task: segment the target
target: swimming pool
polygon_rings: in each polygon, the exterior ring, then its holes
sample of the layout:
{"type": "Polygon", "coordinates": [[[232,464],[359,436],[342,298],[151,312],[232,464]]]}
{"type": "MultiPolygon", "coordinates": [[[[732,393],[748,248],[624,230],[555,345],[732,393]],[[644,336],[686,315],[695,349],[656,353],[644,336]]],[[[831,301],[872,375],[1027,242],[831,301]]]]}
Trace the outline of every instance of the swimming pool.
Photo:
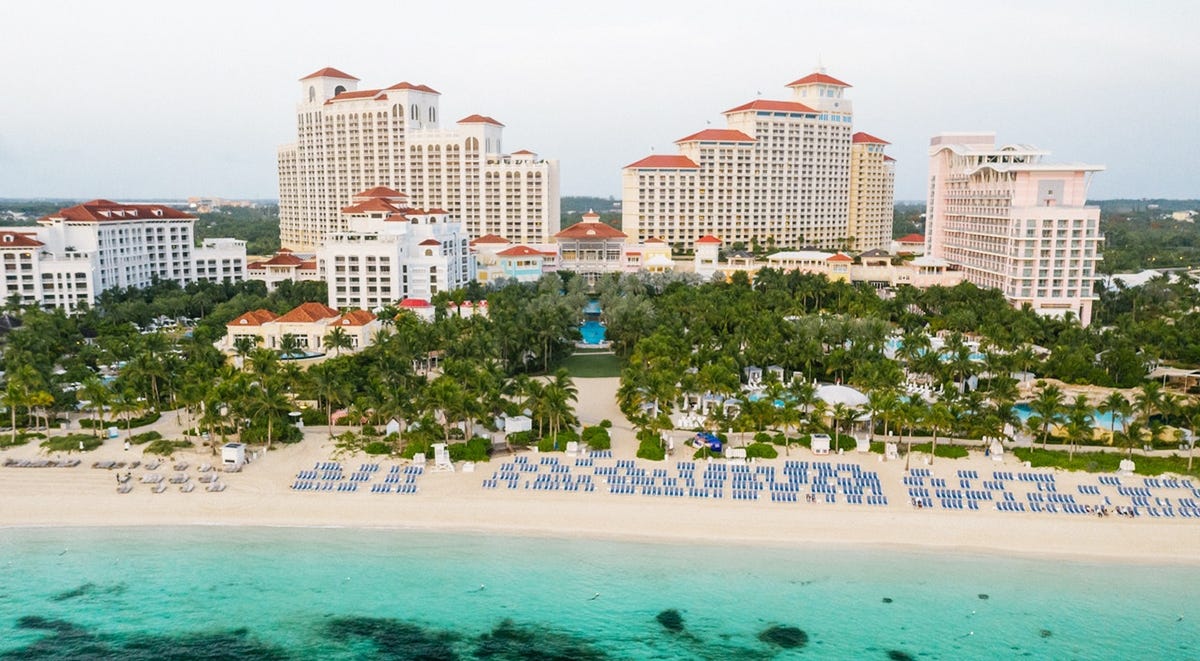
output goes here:
{"type": "Polygon", "coordinates": [[[581,326],[580,330],[582,337],[582,343],[589,345],[600,345],[605,342],[606,332],[606,327],[598,321],[593,321],[589,320],[584,322],[581,326]]]}
{"type": "MultiPolygon", "coordinates": [[[[1096,428],[1101,428],[1106,430],[1113,429],[1114,421],[1114,417],[1112,413],[1102,413],[1098,410],[1093,410],[1092,415],[1093,421],[1092,426],[1096,428]]],[[[1028,404],[1024,403],[1020,403],[1013,406],[1014,410],[1023,425],[1024,425],[1033,414],[1032,410],[1028,404]]],[[[1115,421],[1116,428],[1123,428],[1125,421],[1118,415],[1115,421]]]]}

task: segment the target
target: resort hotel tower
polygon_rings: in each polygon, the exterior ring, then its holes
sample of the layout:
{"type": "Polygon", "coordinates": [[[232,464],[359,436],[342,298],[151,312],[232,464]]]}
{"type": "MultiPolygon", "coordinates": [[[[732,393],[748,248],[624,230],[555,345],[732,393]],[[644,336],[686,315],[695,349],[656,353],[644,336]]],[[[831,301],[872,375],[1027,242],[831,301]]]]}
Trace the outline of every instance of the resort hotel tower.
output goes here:
{"type": "Polygon", "coordinates": [[[739,243],[769,248],[811,247],[862,251],[887,248],[892,234],[894,161],[883,153],[887,142],[865,133],[854,133],[852,105],[844,92],[850,85],[819,70],[788,84],[791,100],[755,100],[724,111],[727,127],[706,129],[677,140],[679,154],[649,156],[624,167],[622,177],[623,230],[638,242],[660,237],[677,251],[692,252],[699,238],[713,234],[727,245],[739,243]]]}
{"type": "Polygon", "coordinates": [[[1087,189],[1093,174],[1104,169],[1101,165],[1044,162],[1047,153],[1027,145],[996,146],[993,133],[944,133],[931,138],[929,193],[926,230],[926,253],[962,268],[965,278],[979,286],[999,289],[1015,305],[1029,304],[1038,313],[1059,316],[1071,313],[1084,325],[1090,323],[1102,236],[1099,226],[1099,207],[1086,205],[1087,189]]]}
{"type": "Polygon", "coordinates": [[[457,121],[454,128],[442,128],[439,106],[440,93],[425,85],[403,82],[381,89],[358,89],[358,78],[332,68],[324,68],[300,79],[301,98],[296,110],[297,141],[278,150],[281,244],[288,249],[311,252],[321,245],[327,235],[348,229],[341,209],[351,205],[354,194],[378,186],[404,192],[413,208],[445,210],[449,217],[463,222],[470,237],[496,233],[519,242],[547,242],[559,228],[560,205],[558,163],[526,150],[508,153],[503,150],[503,124],[490,117],[474,113],[457,121]]]}

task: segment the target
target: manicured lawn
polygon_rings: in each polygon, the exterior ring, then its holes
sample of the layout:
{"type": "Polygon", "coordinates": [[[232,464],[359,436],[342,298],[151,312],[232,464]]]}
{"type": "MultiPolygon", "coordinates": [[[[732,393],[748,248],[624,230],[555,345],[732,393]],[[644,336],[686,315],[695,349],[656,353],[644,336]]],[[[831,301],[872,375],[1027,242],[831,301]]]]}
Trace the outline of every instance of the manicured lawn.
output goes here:
{"type": "Polygon", "coordinates": [[[612,354],[577,353],[564,360],[562,366],[566,368],[572,378],[587,378],[620,377],[621,364],[618,358],[612,354]]]}
{"type": "MultiPolygon", "coordinates": [[[[1033,467],[1047,466],[1080,471],[1110,473],[1118,470],[1120,461],[1126,457],[1125,453],[1105,452],[1076,452],[1073,461],[1069,460],[1069,452],[1022,448],[1017,448],[1012,451],[1020,460],[1030,461],[1033,467]]],[[[1200,477],[1200,461],[1196,461],[1192,471],[1188,473],[1186,456],[1148,457],[1135,453],[1132,458],[1136,466],[1135,473],[1150,476],[1171,473],[1200,477]]]]}

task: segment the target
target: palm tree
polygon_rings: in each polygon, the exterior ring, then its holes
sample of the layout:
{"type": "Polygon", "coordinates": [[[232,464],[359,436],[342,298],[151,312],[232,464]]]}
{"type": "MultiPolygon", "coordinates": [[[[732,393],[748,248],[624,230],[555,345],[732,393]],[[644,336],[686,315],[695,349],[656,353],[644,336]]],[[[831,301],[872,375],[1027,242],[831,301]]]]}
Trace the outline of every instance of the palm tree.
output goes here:
{"type": "Polygon", "coordinates": [[[1143,384],[1140,390],[1135,396],[1133,404],[1143,424],[1148,424],[1151,417],[1162,410],[1164,394],[1159,383],[1155,381],[1150,381],[1143,384]]]}
{"type": "Polygon", "coordinates": [[[1200,429],[1200,400],[1192,400],[1182,407],[1181,412],[1187,421],[1190,428],[1191,436],[1188,445],[1188,464],[1187,468],[1190,473],[1193,467],[1193,452],[1200,429]]]}
{"type": "Polygon", "coordinates": [[[1043,386],[1029,406],[1034,415],[1030,419],[1032,423],[1034,416],[1038,419],[1043,449],[1046,449],[1050,427],[1057,424],[1064,407],[1063,392],[1057,385],[1052,384],[1043,386]]]}
{"type": "Polygon", "coordinates": [[[1101,413],[1110,415],[1110,444],[1115,440],[1116,428],[1116,422],[1119,417],[1122,421],[1122,427],[1127,427],[1129,423],[1129,418],[1132,414],[1132,406],[1122,393],[1114,389],[1099,405],[1097,410],[1101,413]]]}
{"type": "Polygon", "coordinates": [[[99,430],[103,423],[103,410],[110,400],[111,392],[103,382],[97,377],[93,375],[83,381],[79,392],[90,404],[95,415],[94,435],[99,437],[99,430]]]}
{"type": "Polygon", "coordinates": [[[233,347],[236,355],[239,360],[239,367],[244,368],[246,358],[261,340],[261,336],[239,336],[234,339],[233,347]]]}
{"type": "MultiPolygon", "coordinates": [[[[897,426],[900,432],[900,442],[905,443],[905,431],[906,427],[911,433],[913,427],[920,423],[925,409],[923,402],[906,401],[897,406],[896,417],[897,426]]],[[[906,473],[910,468],[912,440],[912,434],[910,433],[907,440],[905,469],[906,473]]]]}
{"type": "Polygon", "coordinates": [[[850,424],[859,414],[857,408],[848,406],[842,402],[838,402],[832,408],[830,414],[834,427],[834,448],[840,450],[840,430],[843,423],[850,424]]]}
{"type": "Polygon", "coordinates": [[[249,393],[248,409],[257,420],[266,420],[266,448],[270,448],[273,441],[273,431],[276,420],[282,421],[289,411],[289,403],[283,395],[268,382],[260,382],[258,388],[252,389],[249,393]]]}
{"type": "Polygon", "coordinates": [[[931,454],[930,463],[932,464],[936,455],[936,447],[940,431],[950,428],[954,423],[955,417],[948,404],[942,401],[937,401],[925,411],[924,418],[924,424],[931,428],[932,434],[931,454]]]}
{"type": "Polygon", "coordinates": [[[288,333],[283,335],[280,339],[279,351],[282,356],[289,358],[299,354],[301,349],[303,348],[299,338],[296,334],[288,333]]]}
{"type": "Polygon", "coordinates": [[[328,366],[332,363],[322,363],[309,369],[307,373],[318,400],[323,401],[325,405],[329,437],[333,438],[333,427],[332,414],[334,403],[340,403],[349,398],[349,389],[348,385],[337,371],[328,366]]]}
{"type": "Polygon", "coordinates": [[[1067,410],[1067,431],[1070,442],[1069,460],[1073,460],[1073,456],[1076,449],[1077,440],[1089,438],[1093,435],[1093,407],[1083,393],[1077,395],[1067,410]]]}
{"type": "Polygon", "coordinates": [[[341,349],[349,349],[353,347],[353,339],[342,327],[338,326],[324,336],[323,341],[326,347],[334,349],[335,357],[340,356],[341,349]]]}

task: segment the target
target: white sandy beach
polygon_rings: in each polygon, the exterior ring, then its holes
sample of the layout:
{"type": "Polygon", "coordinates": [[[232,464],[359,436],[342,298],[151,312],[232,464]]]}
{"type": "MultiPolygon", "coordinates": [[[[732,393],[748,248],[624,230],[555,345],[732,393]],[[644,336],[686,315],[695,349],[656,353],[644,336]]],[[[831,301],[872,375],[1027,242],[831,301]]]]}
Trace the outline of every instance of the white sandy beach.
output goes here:
{"type": "MultiPolygon", "coordinates": [[[[227,491],[181,493],[175,485],[159,495],[137,481],[144,470],[133,469],[135,487],[130,494],[117,494],[115,472],[90,468],[98,460],[130,461],[142,458],[136,448],[126,453],[119,438],[93,452],[77,455],[84,463],[75,468],[0,468],[0,526],[159,526],[182,525],[384,527],[531,535],[598,537],[671,542],[695,541],[804,547],[815,544],[852,545],[1075,558],[1125,562],[1200,563],[1200,519],[1072,515],[912,508],[903,484],[904,461],[881,462],[877,455],[819,458],[802,449],[767,463],[782,467],[786,459],[861,464],[865,470],[878,472],[889,505],[882,507],[846,504],[785,503],[606,494],[602,486],[592,493],[481,487],[507,456],[476,467],[476,472],[427,473],[419,479],[420,492],[414,495],[376,494],[365,488],[353,493],[292,491],[297,472],[324,460],[337,459],[351,472],[361,463],[404,464],[408,462],[360,456],[334,457],[324,428],[309,429],[302,444],[278,447],[236,474],[222,475],[227,491]]],[[[636,446],[632,432],[612,401],[617,379],[578,379],[581,420],[588,425],[607,417],[614,422],[614,456],[633,459],[636,446]]],[[[996,470],[1026,471],[1013,457],[1000,464],[973,453],[967,460],[939,460],[931,467],[935,476],[953,478],[958,470],[976,470],[984,480],[996,470]]],[[[1057,472],[1059,492],[1077,494],[1076,484],[1095,484],[1096,475],[1057,472]]],[[[0,453],[0,459],[43,457],[33,443],[0,453]]],[[[190,462],[193,482],[199,476],[194,466],[214,459],[207,454],[181,453],[176,458],[190,462]]],[[[682,446],[666,467],[689,457],[682,446]]],[[[639,460],[648,469],[657,465],[639,460]]]]}

